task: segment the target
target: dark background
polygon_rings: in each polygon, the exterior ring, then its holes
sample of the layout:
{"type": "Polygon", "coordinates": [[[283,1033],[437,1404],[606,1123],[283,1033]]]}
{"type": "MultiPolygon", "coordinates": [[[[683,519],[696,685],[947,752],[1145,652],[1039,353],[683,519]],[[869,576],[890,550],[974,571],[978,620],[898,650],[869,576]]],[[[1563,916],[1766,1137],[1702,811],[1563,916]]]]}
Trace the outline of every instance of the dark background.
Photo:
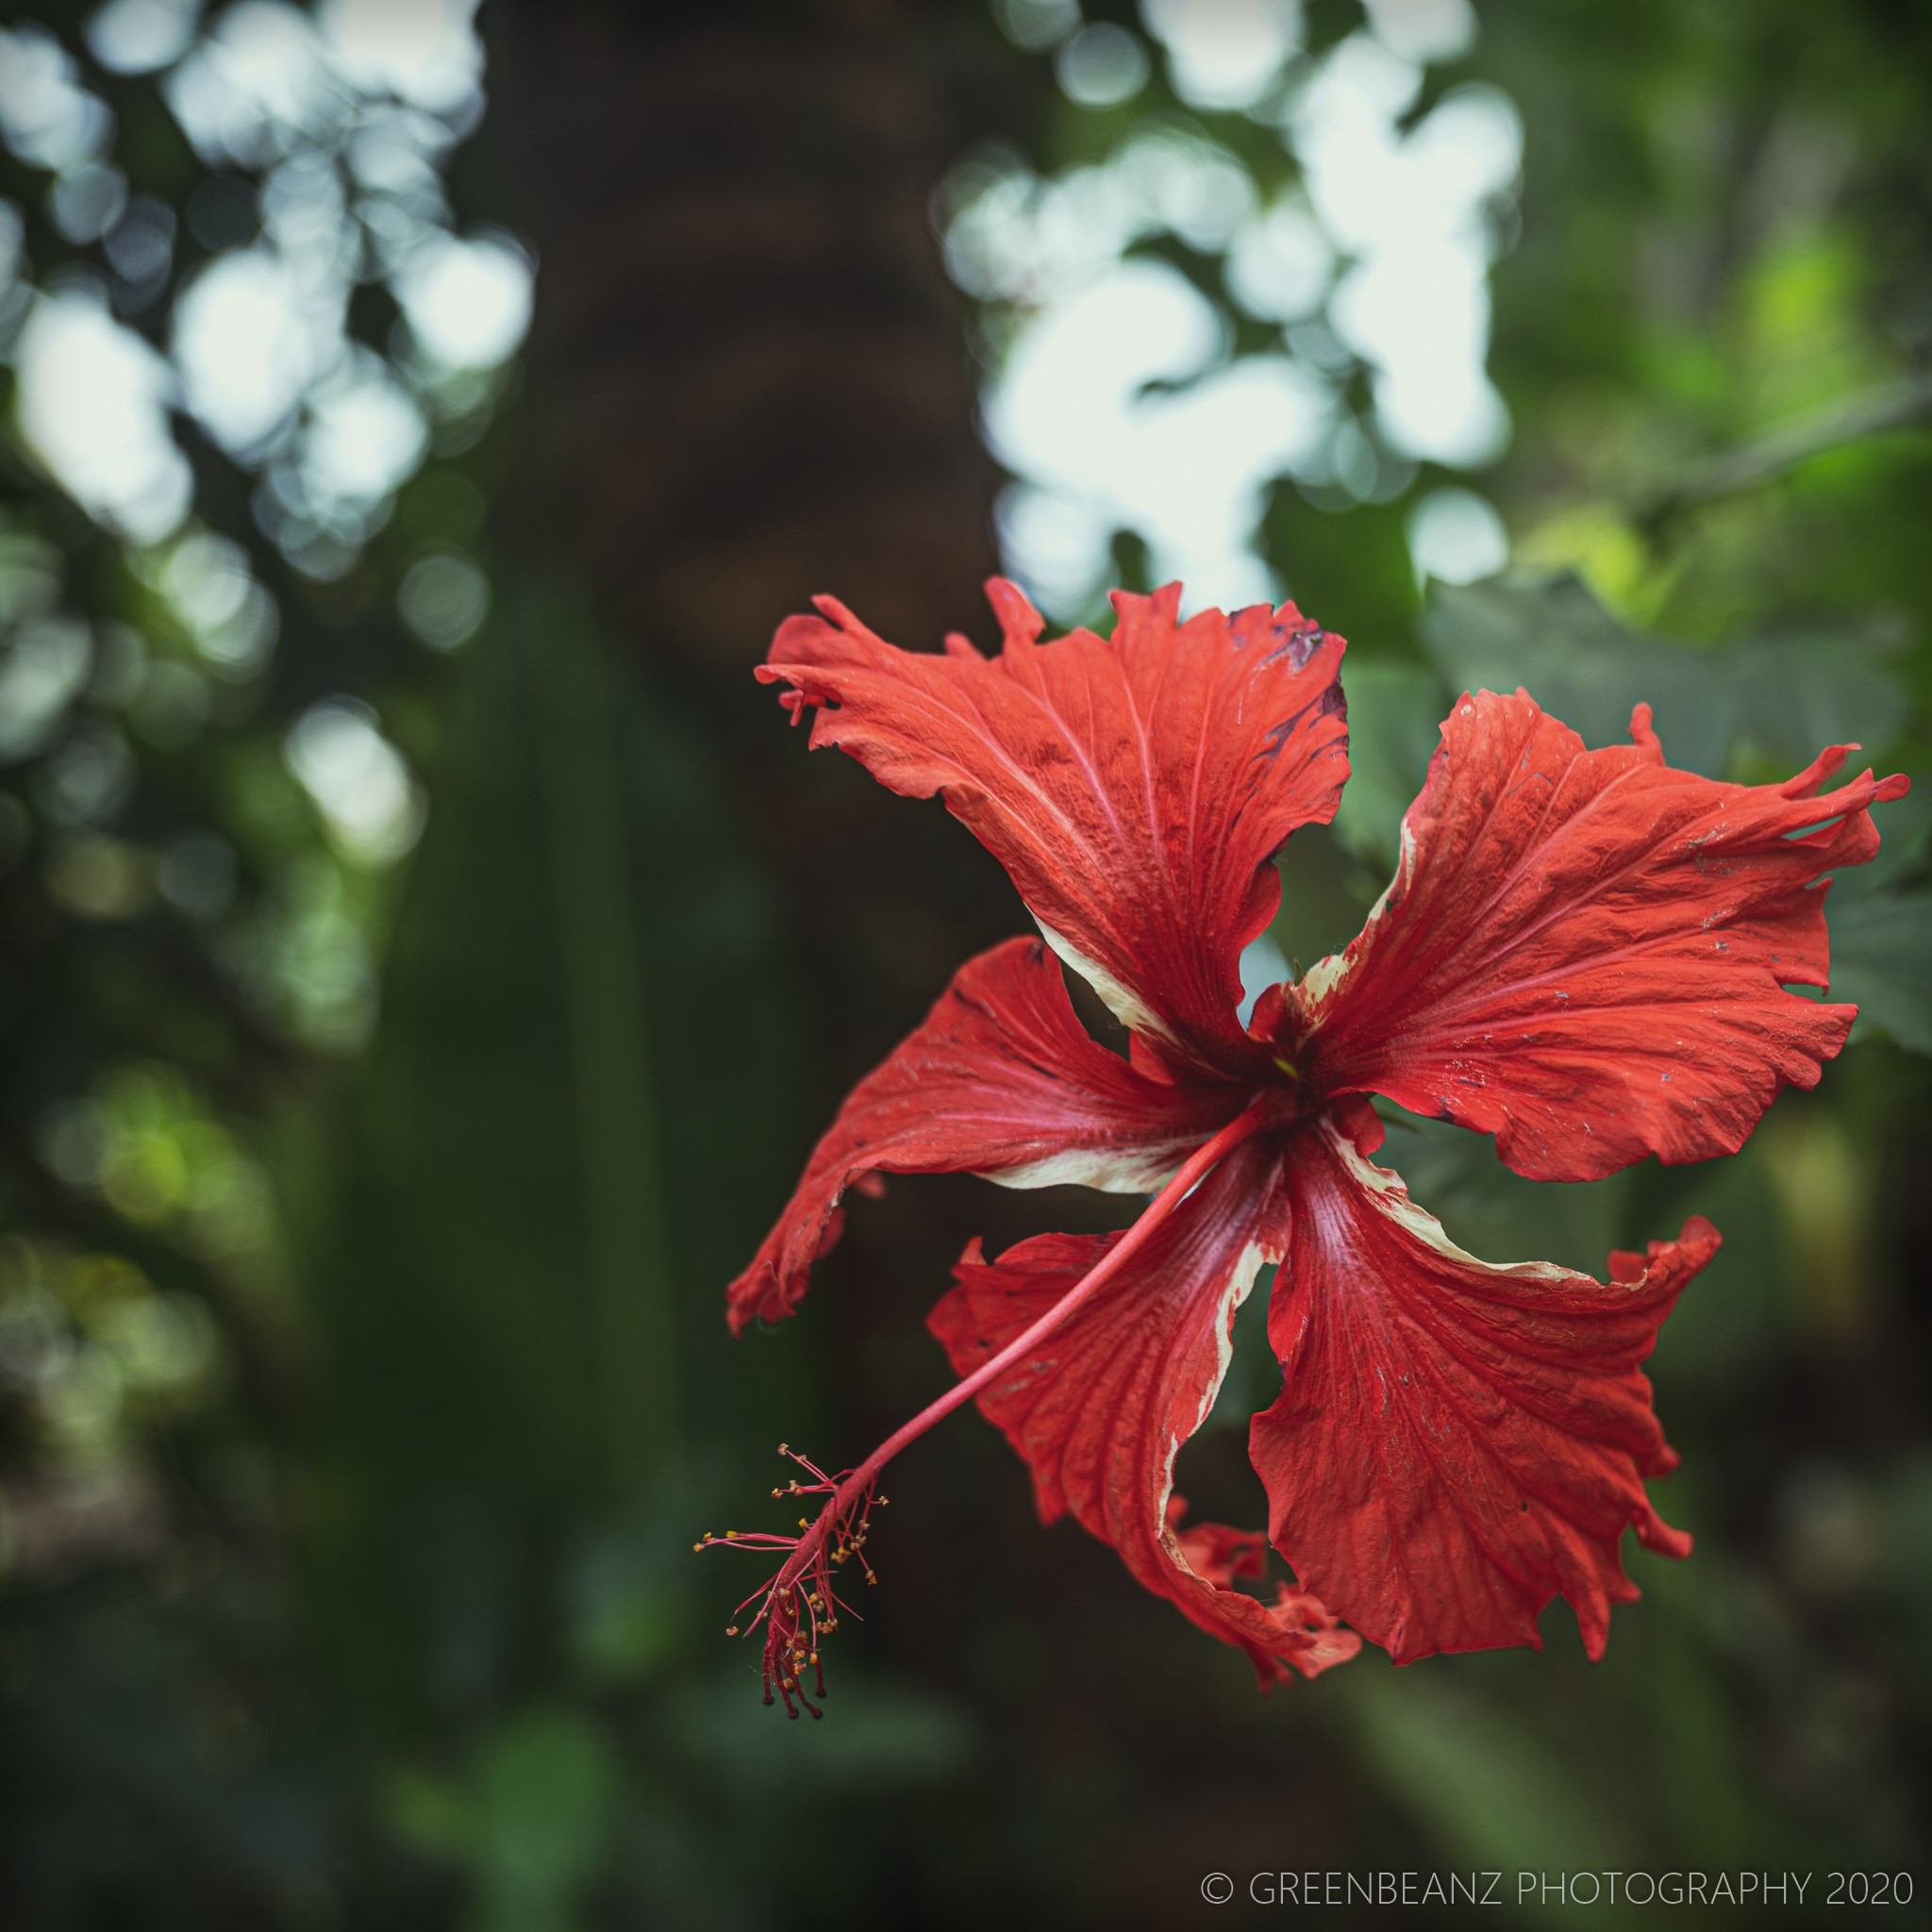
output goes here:
{"type": "MultiPolygon", "coordinates": [[[[191,141],[156,66],[57,1],[8,12],[0,73],[17,106],[84,89],[113,119],[70,152],[10,134],[0,186],[22,228],[0,320],[18,351],[34,297],[84,296],[164,352],[177,295],[289,203],[291,159],[350,187],[349,223],[508,232],[537,266],[527,341],[482,370],[437,370],[373,253],[346,318],[427,425],[421,455],[357,508],[274,494],[319,402],[238,452],[176,407],[193,508],[150,541],[78,507],[10,408],[0,439],[0,1923],[26,1927],[1177,1923],[1210,1869],[1771,1870],[1931,1872],[1932,1425],[1927,1407],[1927,926],[1921,793],[1887,820],[1883,867],[1834,899],[1834,946],[1868,1021],[1814,1095],[1787,1094],[1740,1158],[1567,1190],[1511,1180],[1478,1141],[1411,1127],[1387,1156],[1472,1248],[1589,1266],[1705,1211],[1728,1243],[1664,1333],[1654,1379],[1683,1468],[1657,1498],[1699,1541],[1687,1565],[1629,1555],[1643,1591],[1591,1667],[1559,1604],[1543,1652],[1349,1667],[1271,1697],[1075,1529],[1034,1523],[1024,1471],[976,1416],[924,1441],[895,1473],[865,1624],[841,1633],[826,1722],[787,1726],[722,1628],[751,1575],[690,1546],[701,1529],[760,1523],[780,1437],[847,1462],[945,1385],[924,1316],[965,1239],[1101,1224],[1091,1201],[914,1180],[861,1204],[800,1321],[731,1345],[720,1301],[845,1089],[913,1023],[966,954],[1025,925],[1005,875],[954,823],[805,749],[750,675],[779,618],[826,589],[908,647],[984,620],[1000,473],[975,429],[975,400],[1025,304],[948,281],[940,241],[961,158],[1053,177],[1158,124],[1213,142],[1274,192],[1297,162],[1264,117],[1181,102],[1137,11],[1093,5],[1152,55],[1144,85],[1112,105],[1070,98],[1046,7],[847,3],[691,9],[494,0],[481,14],[487,107],[432,103],[429,173],[387,187],[353,146],[399,96],[348,82],[221,153],[191,141]],[[299,721],[342,698],[413,787],[421,838],[356,837],[300,774],[299,721]],[[196,531],[229,541],[212,606],[168,561],[196,531]],[[223,614],[251,583],[277,616],[272,649],[223,614]]],[[[1429,67],[1412,117],[1471,82],[1507,91],[1525,130],[1522,179],[1493,221],[1491,372],[1516,429],[1475,476],[1388,458],[1360,490],[1286,475],[1268,491],[1259,547],[1307,610],[1349,638],[1361,815],[1293,843],[1279,941],[1302,961],[1346,939],[1386,876],[1391,829],[1454,690],[1518,680],[1599,741],[1651,695],[1667,750],[1739,777],[1782,777],[1840,729],[1918,772],[1931,687],[1931,15],[1890,0],[1482,0],[1474,45],[1429,67]],[[1504,513],[1517,574],[1422,598],[1404,530],[1421,494],[1473,481],[1504,513]]],[[[1242,1365],[1180,1480],[1209,1513],[1255,1517],[1244,1416],[1271,1394],[1250,1323],[1242,1365]]],[[[1278,341],[1229,297],[1217,250],[1158,232],[1136,244],[1208,294],[1241,356],[1278,341]]],[[[1301,64],[1363,27],[1355,6],[1313,0],[1301,64]]],[[[1344,356],[1336,382],[1371,434],[1367,374],[1344,356]]],[[[1137,582],[1154,532],[1121,531],[1118,577],[1137,582]]]]}

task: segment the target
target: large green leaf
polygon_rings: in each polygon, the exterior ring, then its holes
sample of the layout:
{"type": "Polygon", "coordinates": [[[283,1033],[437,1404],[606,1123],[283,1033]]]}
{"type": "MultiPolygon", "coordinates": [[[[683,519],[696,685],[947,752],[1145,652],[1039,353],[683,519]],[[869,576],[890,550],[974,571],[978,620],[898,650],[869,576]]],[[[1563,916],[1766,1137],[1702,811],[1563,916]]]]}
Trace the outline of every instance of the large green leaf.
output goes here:
{"type": "MultiPolygon", "coordinates": [[[[1507,691],[1521,687],[1596,745],[1624,739],[1636,703],[1651,703],[1657,728],[1673,763],[1715,775],[1767,764],[1775,770],[1800,769],[1830,742],[1860,744],[1874,757],[1900,735],[1908,718],[1908,696],[1890,667],[1895,641],[1881,629],[1790,630],[1717,648],[1691,647],[1636,636],[1617,622],[1573,575],[1504,578],[1466,587],[1437,586],[1422,624],[1425,648],[1454,687],[1507,691]]],[[[1907,805],[1888,807],[1880,822],[1887,842],[1877,864],[1839,875],[1830,903],[1833,996],[1860,1006],[1860,1032],[1877,1030],[1914,1051],[1932,1052],[1932,893],[1898,890],[1920,864],[1928,820],[1923,788],[1907,805]]],[[[1387,808],[1373,789],[1363,815],[1379,831],[1387,808]]],[[[1378,741],[1373,729],[1364,743],[1373,772],[1378,741]]]]}
{"type": "Polygon", "coordinates": [[[1335,822],[1335,834],[1350,855],[1391,869],[1398,850],[1401,819],[1420,787],[1435,747],[1449,696],[1441,679],[1424,666],[1373,659],[1344,666],[1343,684],[1348,705],[1350,774],[1335,822]]]}
{"type": "Polygon", "coordinates": [[[1871,894],[1832,910],[1832,996],[1859,1006],[1858,1028],[1880,1030],[1901,1046],[1932,1055],[1932,893],[1923,891],[1900,896],[1871,894]]]}
{"type": "Polygon", "coordinates": [[[1884,843],[1877,858],[1869,866],[1837,875],[1827,906],[1832,942],[1831,996],[1859,1006],[1855,1040],[1874,1030],[1916,1052],[1932,1054],[1932,891],[1924,884],[1932,823],[1932,789],[1923,769],[1915,773],[1915,791],[1885,808],[1880,820],[1884,843]]]}
{"type": "Polygon", "coordinates": [[[1711,649],[1641,637],[1625,629],[1574,575],[1566,573],[1435,588],[1420,626],[1426,652],[1455,689],[1509,691],[1521,687],[1596,745],[1626,741],[1634,706],[1650,703],[1657,730],[1674,765],[1720,776],[1747,750],[1787,768],[1803,768],[1825,743],[1854,741],[1875,751],[1896,736],[1906,720],[1907,696],[1889,666],[1896,641],[1876,628],[1786,631],[1711,649]]]}

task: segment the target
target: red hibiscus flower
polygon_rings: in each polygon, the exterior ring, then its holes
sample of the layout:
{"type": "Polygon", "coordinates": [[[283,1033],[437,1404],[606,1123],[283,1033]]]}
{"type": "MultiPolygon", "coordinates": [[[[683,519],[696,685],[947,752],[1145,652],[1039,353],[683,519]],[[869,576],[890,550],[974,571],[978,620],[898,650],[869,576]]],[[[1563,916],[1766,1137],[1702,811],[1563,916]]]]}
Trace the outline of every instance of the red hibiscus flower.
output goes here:
{"type": "Polygon", "coordinates": [[[1460,697],[1403,830],[1397,874],[1347,950],[1264,994],[1243,1026],[1239,958],[1278,909],[1275,854],[1297,826],[1331,820],[1348,772],[1341,641],[1285,606],[1177,619],[1180,588],[1114,597],[1116,630],[1039,642],[1042,621],[1014,585],[990,584],[1005,648],[991,660],[955,635],[941,657],[893,648],[831,599],[780,627],[760,678],[893,791],[943,800],[1006,867],[1040,930],[968,961],[921,1026],[853,1091],[728,1304],[733,1329],[790,1315],[841,1227],[842,1193],[886,1174],[971,1172],[1014,1188],[1073,1182],[1155,1198],[1124,1234],[1037,1237],[989,1261],[974,1242],[929,1322],[962,1379],[855,1469],[831,1476],[805,1459],[782,1494],[822,1499],[794,1534],[707,1538],[785,1554],[776,1576],[745,1602],[765,1627],[765,1676],[791,1711],[841,1607],[835,1585],[864,1555],[879,1474],[897,1450],[972,1398],[1029,1465],[1042,1519],[1071,1513],[1193,1623],[1248,1654],[1264,1685],[1347,1659],[1365,1636],[1403,1662],[1439,1652],[1539,1642],[1538,1615],[1559,1592],[1573,1605],[1589,1655],[1603,1653],[1610,1606],[1638,1594],[1621,1562],[1623,1531],[1676,1557],[1690,1543],[1657,1515],[1644,1483],[1674,1466],[1641,1369],[1675,1298],[1720,1244],[1701,1218],[1642,1255],[1611,1254],[1607,1283],[1542,1262],[1491,1266],[1458,1249],[1374,1157],[1384,1134],[1368,1096],[1492,1135],[1507,1165],[1539,1180],[1597,1179],[1649,1155],[1677,1163],[1737,1151],[1783,1085],[1811,1086],[1844,1043],[1855,1011],[1787,991],[1828,982],[1824,874],[1874,857],[1872,805],[1906,791],[1903,776],[1826,787],[1853,747],[1834,747],[1787,784],[1744,788],[1671,769],[1640,706],[1629,744],[1591,750],[1524,692],[1460,697]],[[1267,1262],[1278,1263],[1267,1326],[1284,1386],[1251,1426],[1251,1456],[1271,1501],[1267,1533],[1185,1523],[1172,1471],[1223,1383],[1235,1312],[1267,1262]],[[1124,1059],[1089,1037],[1070,1005],[1062,961],[1132,1030],[1124,1059]],[[1238,1586],[1260,1578],[1270,1544],[1296,1574],[1269,1601],[1238,1586]]]}

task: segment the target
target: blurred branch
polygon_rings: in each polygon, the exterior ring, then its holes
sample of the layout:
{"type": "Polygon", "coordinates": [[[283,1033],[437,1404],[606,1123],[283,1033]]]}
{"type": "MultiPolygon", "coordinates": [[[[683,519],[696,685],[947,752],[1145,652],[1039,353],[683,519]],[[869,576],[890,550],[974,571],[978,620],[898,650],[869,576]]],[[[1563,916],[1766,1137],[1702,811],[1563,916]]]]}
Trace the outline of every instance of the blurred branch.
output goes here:
{"type": "Polygon", "coordinates": [[[1815,457],[1897,429],[1932,421],[1932,375],[1923,375],[1873,390],[1810,416],[1784,429],[1718,456],[1691,471],[1684,480],[1641,504],[1634,514],[1637,525],[1654,540],[1681,513],[1699,505],[1757,488],[1791,471],[1815,457]]]}

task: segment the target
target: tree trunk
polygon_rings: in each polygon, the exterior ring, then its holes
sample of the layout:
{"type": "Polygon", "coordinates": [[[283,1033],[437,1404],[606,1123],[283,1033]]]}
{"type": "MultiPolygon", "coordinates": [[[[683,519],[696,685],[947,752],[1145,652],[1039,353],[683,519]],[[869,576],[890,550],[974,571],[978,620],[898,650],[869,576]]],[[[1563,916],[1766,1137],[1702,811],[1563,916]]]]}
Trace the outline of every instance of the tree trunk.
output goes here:
{"type": "Polygon", "coordinates": [[[580,4],[509,7],[495,23],[493,140],[541,268],[523,435],[532,443],[527,538],[587,574],[605,609],[641,647],[739,674],[759,660],[775,623],[816,591],[834,591],[894,641],[925,647],[980,609],[979,582],[994,565],[989,521],[997,473],[976,440],[960,306],[944,280],[926,209],[931,190],[952,158],[952,118],[938,77],[956,74],[970,18],[948,8],[891,6],[630,11],[580,4]]]}

